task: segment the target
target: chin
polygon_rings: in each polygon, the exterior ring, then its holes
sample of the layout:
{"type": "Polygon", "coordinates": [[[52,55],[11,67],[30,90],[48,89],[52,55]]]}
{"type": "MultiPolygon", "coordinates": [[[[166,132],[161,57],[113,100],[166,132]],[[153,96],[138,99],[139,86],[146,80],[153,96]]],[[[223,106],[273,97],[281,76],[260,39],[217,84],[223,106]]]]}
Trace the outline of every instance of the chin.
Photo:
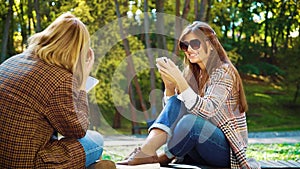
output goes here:
{"type": "Polygon", "coordinates": [[[193,58],[188,60],[192,63],[197,63],[202,62],[198,60],[200,59],[193,58]]]}

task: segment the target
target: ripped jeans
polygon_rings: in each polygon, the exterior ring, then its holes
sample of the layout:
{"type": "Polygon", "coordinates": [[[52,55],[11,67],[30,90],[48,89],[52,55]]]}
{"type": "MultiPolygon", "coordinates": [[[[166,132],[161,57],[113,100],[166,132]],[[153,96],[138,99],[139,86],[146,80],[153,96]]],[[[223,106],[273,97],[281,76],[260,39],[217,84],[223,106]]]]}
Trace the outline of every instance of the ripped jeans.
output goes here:
{"type": "Polygon", "coordinates": [[[210,122],[206,120],[201,117],[188,113],[184,105],[176,96],[172,96],[168,101],[164,108],[158,117],[149,129],[149,131],[154,128],[158,128],[164,131],[168,134],[168,139],[165,152],[170,159],[174,157],[185,163],[191,164],[195,164],[210,165],[218,167],[230,167],[230,147],[225,136],[221,130],[210,122]]]}

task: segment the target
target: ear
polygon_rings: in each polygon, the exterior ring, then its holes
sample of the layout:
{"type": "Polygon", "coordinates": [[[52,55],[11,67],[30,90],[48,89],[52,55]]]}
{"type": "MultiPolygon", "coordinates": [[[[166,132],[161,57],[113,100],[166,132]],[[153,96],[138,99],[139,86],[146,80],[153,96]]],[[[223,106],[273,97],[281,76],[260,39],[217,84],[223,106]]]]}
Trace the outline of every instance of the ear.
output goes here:
{"type": "Polygon", "coordinates": [[[92,51],[89,49],[86,56],[85,61],[88,62],[92,59],[92,51]]]}

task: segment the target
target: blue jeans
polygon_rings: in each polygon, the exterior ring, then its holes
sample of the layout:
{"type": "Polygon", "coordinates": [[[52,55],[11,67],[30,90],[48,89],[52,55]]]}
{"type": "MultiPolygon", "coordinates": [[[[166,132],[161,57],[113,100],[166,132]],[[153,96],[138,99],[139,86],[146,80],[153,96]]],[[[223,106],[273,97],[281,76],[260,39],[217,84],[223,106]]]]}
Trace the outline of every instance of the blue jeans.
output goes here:
{"type": "Polygon", "coordinates": [[[183,103],[175,96],[171,97],[158,117],[151,127],[150,126],[149,131],[154,128],[158,128],[164,131],[168,134],[168,139],[165,154],[170,158],[175,157],[185,163],[189,163],[206,165],[210,165],[220,167],[230,167],[230,147],[224,134],[221,130],[210,122],[198,116],[188,113],[183,103]]]}
{"type": "Polygon", "coordinates": [[[103,150],[103,143],[104,143],[102,135],[96,131],[88,130],[86,134],[83,138],[77,140],[80,142],[84,149],[86,157],[86,161],[85,166],[87,167],[96,162],[101,157],[103,150]]]}

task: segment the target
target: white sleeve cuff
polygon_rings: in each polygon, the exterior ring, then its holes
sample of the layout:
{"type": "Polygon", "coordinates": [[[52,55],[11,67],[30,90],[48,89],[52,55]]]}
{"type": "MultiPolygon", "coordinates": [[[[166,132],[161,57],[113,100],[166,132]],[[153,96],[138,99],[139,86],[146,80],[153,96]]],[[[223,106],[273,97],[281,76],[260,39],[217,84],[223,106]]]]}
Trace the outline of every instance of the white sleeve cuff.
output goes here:
{"type": "Polygon", "coordinates": [[[165,89],[164,94],[163,101],[164,105],[168,102],[169,98],[173,96],[166,96],[166,91],[165,89]]]}
{"type": "Polygon", "coordinates": [[[195,104],[197,100],[198,95],[189,87],[189,88],[184,91],[177,96],[177,98],[183,102],[184,102],[185,105],[188,110],[190,110],[195,104]]]}

